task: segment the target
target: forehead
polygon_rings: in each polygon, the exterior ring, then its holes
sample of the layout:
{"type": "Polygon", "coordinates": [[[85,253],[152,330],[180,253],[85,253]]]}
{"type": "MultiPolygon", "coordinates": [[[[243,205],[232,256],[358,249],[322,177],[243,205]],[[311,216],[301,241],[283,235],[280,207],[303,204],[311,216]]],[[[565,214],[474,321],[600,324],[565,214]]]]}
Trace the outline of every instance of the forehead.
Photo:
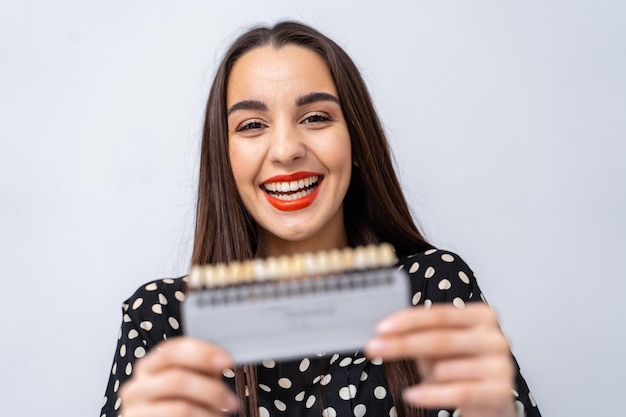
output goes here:
{"type": "Polygon", "coordinates": [[[306,48],[294,45],[286,45],[279,48],[270,45],[266,45],[247,52],[236,61],[231,70],[227,85],[227,106],[244,99],[265,99],[273,97],[300,95],[309,93],[313,91],[325,92],[337,95],[336,88],[326,62],[320,55],[306,48]]]}

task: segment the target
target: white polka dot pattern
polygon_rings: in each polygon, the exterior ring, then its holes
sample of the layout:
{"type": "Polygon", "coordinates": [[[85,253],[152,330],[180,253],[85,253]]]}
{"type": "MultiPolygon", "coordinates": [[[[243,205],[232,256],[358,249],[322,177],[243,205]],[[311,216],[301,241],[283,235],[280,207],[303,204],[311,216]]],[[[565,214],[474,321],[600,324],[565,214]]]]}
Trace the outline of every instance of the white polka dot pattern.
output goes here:
{"type": "Polygon", "coordinates": [[[278,399],[274,401],[274,403],[275,407],[280,411],[285,411],[286,409],[286,404],[278,399]]]}
{"type": "Polygon", "coordinates": [[[365,405],[363,404],[359,404],[354,407],[354,416],[357,417],[361,417],[365,416],[367,409],[365,405]]]}
{"type": "Polygon", "coordinates": [[[332,375],[330,374],[325,374],[320,380],[320,384],[323,385],[328,385],[332,379],[332,375]]]}
{"type": "Polygon", "coordinates": [[[291,387],[292,385],[290,379],[286,378],[280,378],[278,381],[278,385],[283,388],[287,389],[291,387]]]}
{"type": "Polygon", "coordinates": [[[132,309],[135,310],[141,306],[143,302],[143,299],[138,297],[132,305],[132,309]]]}
{"type": "Polygon", "coordinates": [[[144,357],[146,353],[145,348],[141,346],[138,346],[134,351],[134,357],[138,359],[144,357]]]}
{"type": "Polygon", "coordinates": [[[331,407],[328,407],[323,410],[322,415],[324,417],[336,417],[337,415],[337,414],[335,409],[331,407]]]}
{"type": "Polygon", "coordinates": [[[384,387],[380,386],[379,386],[374,389],[374,396],[378,399],[384,399],[386,396],[386,390],[384,387]]]}
{"type": "Polygon", "coordinates": [[[465,308],[465,302],[459,297],[455,297],[453,301],[453,305],[458,308],[461,309],[465,308]]]}
{"type": "Polygon", "coordinates": [[[179,329],[179,323],[177,319],[173,317],[169,317],[168,320],[169,325],[174,329],[176,330],[179,329]]]}
{"type": "Polygon", "coordinates": [[[351,384],[351,385],[343,387],[339,390],[339,397],[344,400],[349,400],[355,398],[356,394],[357,391],[355,386],[351,384]]]}
{"type": "MultiPolygon", "coordinates": [[[[372,416],[398,417],[398,412],[387,381],[382,360],[376,358],[368,361],[361,352],[335,353],[320,353],[312,357],[280,362],[269,359],[257,366],[257,379],[258,410],[261,417],[298,415],[303,417],[372,416]]],[[[180,319],[180,304],[185,298],[185,281],[181,279],[166,279],[148,283],[137,290],[135,294],[122,304],[123,317],[121,329],[117,336],[117,346],[101,414],[105,417],[120,417],[121,403],[116,393],[132,374],[135,362],[143,357],[160,341],[181,335],[183,331],[180,319]]],[[[437,303],[450,303],[458,308],[464,308],[468,302],[482,302],[484,298],[471,271],[458,255],[434,249],[399,259],[398,268],[407,271],[410,277],[412,293],[408,295],[412,305],[429,307],[437,303]]],[[[516,377],[516,409],[520,417],[540,417],[536,404],[519,372],[516,377]]],[[[458,410],[427,410],[427,417],[459,417],[458,410]]],[[[226,368],[223,372],[224,382],[235,391],[235,371],[226,368]]],[[[243,395],[249,395],[247,386],[243,395]]]]}

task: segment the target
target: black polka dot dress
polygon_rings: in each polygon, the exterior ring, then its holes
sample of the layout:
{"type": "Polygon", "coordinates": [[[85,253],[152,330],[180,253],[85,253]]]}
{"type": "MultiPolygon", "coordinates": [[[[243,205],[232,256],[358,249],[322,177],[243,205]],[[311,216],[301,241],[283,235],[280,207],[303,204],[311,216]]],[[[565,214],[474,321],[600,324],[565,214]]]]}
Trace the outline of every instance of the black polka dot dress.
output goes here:
{"type": "MultiPolygon", "coordinates": [[[[268,360],[258,366],[259,416],[312,416],[319,417],[372,416],[395,417],[397,413],[381,361],[367,359],[361,351],[351,352],[322,352],[312,357],[280,362],[268,360]]],[[[185,281],[179,278],[154,281],[138,289],[133,296],[123,303],[123,321],[118,337],[118,342],[100,417],[122,417],[121,399],[117,396],[121,385],[132,375],[134,364],[160,341],[181,335],[180,303],[185,299],[185,281]]],[[[434,249],[425,252],[402,258],[398,263],[398,267],[406,270],[411,279],[413,305],[429,306],[435,303],[451,303],[461,309],[469,302],[484,300],[471,270],[456,254],[434,249]]],[[[540,417],[540,412],[518,368],[515,390],[512,394],[519,416],[540,417]]],[[[457,417],[461,414],[456,410],[436,410],[428,410],[427,417],[457,417]]],[[[233,371],[225,370],[223,379],[235,390],[233,371]]]]}

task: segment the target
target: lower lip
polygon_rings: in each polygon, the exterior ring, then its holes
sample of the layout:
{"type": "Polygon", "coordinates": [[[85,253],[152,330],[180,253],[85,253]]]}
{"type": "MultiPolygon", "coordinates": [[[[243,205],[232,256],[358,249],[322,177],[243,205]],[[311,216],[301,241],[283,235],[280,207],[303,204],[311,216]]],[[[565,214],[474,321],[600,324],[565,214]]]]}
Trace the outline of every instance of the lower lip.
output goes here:
{"type": "Polygon", "coordinates": [[[265,195],[271,205],[277,209],[283,211],[293,211],[302,209],[307,207],[311,205],[314,201],[318,194],[321,184],[321,179],[313,191],[313,192],[299,199],[295,200],[284,200],[278,199],[269,194],[265,193],[265,195]]]}

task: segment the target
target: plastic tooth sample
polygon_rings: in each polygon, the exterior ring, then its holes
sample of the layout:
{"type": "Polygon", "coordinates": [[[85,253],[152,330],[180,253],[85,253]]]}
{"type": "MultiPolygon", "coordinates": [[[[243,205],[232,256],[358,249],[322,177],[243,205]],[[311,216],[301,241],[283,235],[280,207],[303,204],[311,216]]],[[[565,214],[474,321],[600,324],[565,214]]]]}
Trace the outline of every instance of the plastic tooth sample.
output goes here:
{"type": "Polygon", "coordinates": [[[356,247],[354,250],[354,256],[353,260],[355,269],[364,269],[366,268],[368,264],[366,251],[364,247],[360,246],[361,247],[356,247]]]}
{"type": "Polygon", "coordinates": [[[378,254],[379,254],[378,250],[378,246],[373,244],[372,244],[365,246],[366,260],[366,267],[371,268],[382,266],[380,263],[378,254]]]}
{"type": "Polygon", "coordinates": [[[279,274],[279,272],[278,261],[276,257],[269,257],[265,260],[268,277],[268,279],[272,280],[276,280],[279,274]]]}
{"type": "Polygon", "coordinates": [[[194,265],[191,269],[189,275],[189,286],[193,289],[198,289],[203,288],[204,284],[202,280],[202,268],[196,265],[194,265]]]}
{"type": "Polygon", "coordinates": [[[346,268],[342,261],[341,251],[337,249],[334,249],[327,253],[327,255],[329,266],[329,273],[339,273],[345,270],[346,268]]]}
{"type": "Polygon", "coordinates": [[[318,267],[317,263],[316,258],[313,253],[307,253],[302,255],[305,273],[310,276],[314,276],[318,274],[318,267]]]}
{"type": "Polygon", "coordinates": [[[325,275],[329,273],[331,269],[331,266],[328,254],[325,252],[319,252],[315,254],[317,269],[318,267],[318,273],[321,275],[325,275]]]}
{"type": "Polygon", "coordinates": [[[289,258],[287,255],[283,255],[276,258],[276,274],[275,276],[277,280],[285,280],[290,278],[289,263],[289,258]]]}
{"type": "Polygon", "coordinates": [[[243,282],[243,268],[241,262],[233,262],[228,265],[227,270],[227,275],[231,283],[235,284],[239,284],[243,282]]]}
{"type": "Polygon", "coordinates": [[[289,258],[289,265],[288,267],[291,272],[292,278],[300,278],[306,276],[305,264],[303,255],[299,254],[295,254],[289,258]]]}
{"type": "Polygon", "coordinates": [[[392,245],[388,243],[384,243],[379,246],[379,258],[382,265],[391,265],[396,264],[397,260],[394,249],[392,245]]]}
{"type": "Polygon", "coordinates": [[[354,249],[347,247],[341,250],[342,265],[343,263],[345,270],[349,270],[354,269],[355,266],[354,261],[355,254],[354,253],[354,249]]]}
{"type": "Polygon", "coordinates": [[[220,264],[215,265],[214,269],[215,275],[215,285],[218,286],[224,286],[228,284],[229,283],[228,278],[227,272],[228,270],[226,265],[222,263],[218,263],[220,264]]]}
{"type": "Polygon", "coordinates": [[[242,282],[247,283],[254,281],[255,276],[254,273],[254,262],[250,260],[247,261],[243,263],[242,282]]]}
{"type": "Polygon", "coordinates": [[[265,281],[268,279],[268,275],[266,265],[264,261],[260,259],[255,259],[253,262],[254,277],[255,281],[259,281],[260,282],[265,281]]]}

